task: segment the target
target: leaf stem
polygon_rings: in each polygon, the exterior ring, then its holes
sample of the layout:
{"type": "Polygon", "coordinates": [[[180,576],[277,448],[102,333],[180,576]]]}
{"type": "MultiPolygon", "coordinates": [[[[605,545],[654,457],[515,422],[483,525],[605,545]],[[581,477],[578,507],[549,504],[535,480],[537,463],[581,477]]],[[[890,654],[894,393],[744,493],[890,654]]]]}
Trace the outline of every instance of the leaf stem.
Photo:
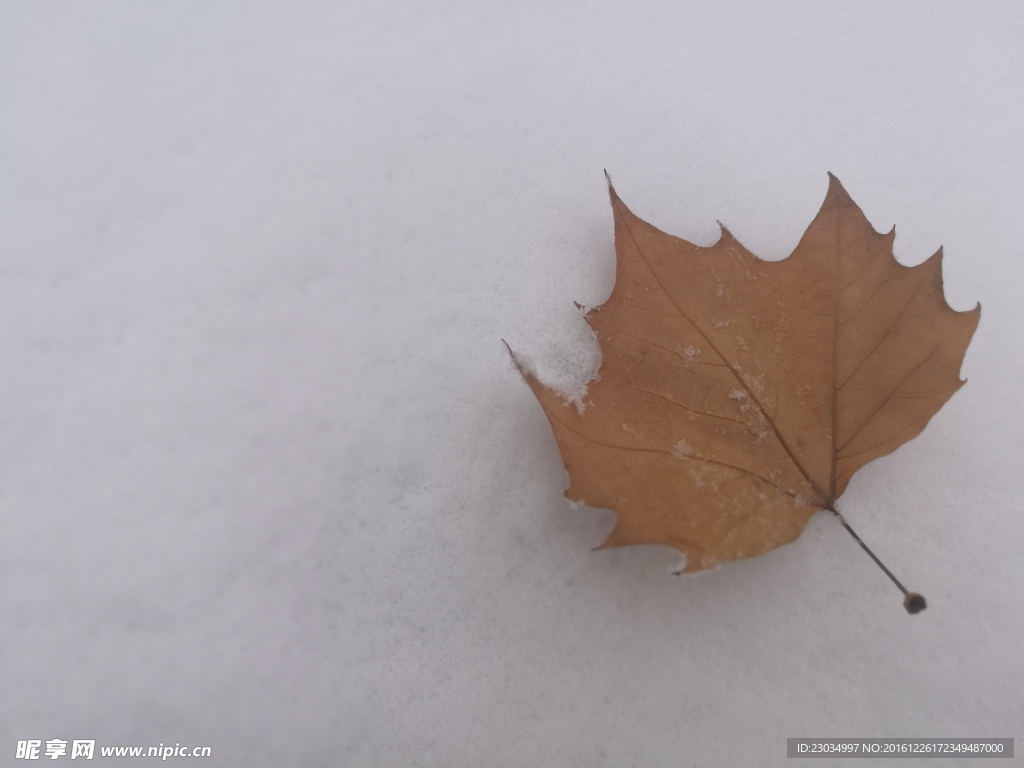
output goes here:
{"type": "Polygon", "coordinates": [[[925,598],[917,593],[909,592],[897,578],[865,543],[849,524],[838,510],[833,506],[825,507],[836,516],[846,530],[889,578],[901,591],[904,595],[904,606],[908,613],[915,614],[924,610],[927,606],[925,598]]]}

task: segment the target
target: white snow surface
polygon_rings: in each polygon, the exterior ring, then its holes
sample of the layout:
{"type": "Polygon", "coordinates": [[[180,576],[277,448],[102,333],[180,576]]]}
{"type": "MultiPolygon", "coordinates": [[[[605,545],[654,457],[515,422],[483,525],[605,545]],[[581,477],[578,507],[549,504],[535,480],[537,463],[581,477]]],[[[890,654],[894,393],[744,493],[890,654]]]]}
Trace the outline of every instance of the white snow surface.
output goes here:
{"type": "MultiPolygon", "coordinates": [[[[95,739],[98,745],[210,745],[210,766],[784,766],[787,736],[1024,736],[1024,522],[1022,348],[1024,269],[1024,6],[1017,2],[429,3],[216,1],[5,3],[0,10],[0,447],[0,765],[13,764],[18,740],[95,739]],[[544,415],[500,341],[529,356],[544,381],[573,392],[597,369],[601,353],[573,301],[597,307],[613,287],[613,242],[604,168],[637,215],[704,246],[718,239],[717,218],[759,256],[784,258],[819,208],[832,170],[881,232],[897,223],[896,256],[913,265],[945,245],[946,296],[954,309],[985,308],[962,372],[969,380],[917,439],[858,473],[840,502],[845,517],[907,585],[928,596],[928,611],[910,618],[897,591],[830,514],[817,514],[796,543],[691,580],[667,575],[679,556],[663,546],[593,551],[611,529],[611,514],[565,503],[566,474],[544,415]]],[[[93,765],[152,764],[97,756],[93,765]]]]}

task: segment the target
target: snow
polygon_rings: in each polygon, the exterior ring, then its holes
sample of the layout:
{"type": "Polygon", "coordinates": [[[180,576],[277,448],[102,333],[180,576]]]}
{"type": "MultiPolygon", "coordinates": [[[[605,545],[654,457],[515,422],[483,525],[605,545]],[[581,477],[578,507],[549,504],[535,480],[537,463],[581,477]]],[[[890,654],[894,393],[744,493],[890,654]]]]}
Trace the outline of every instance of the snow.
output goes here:
{"type": "MultiPolygon", "coordinates": [[[[680,576],[685,575],[689,576],[694,574],[682,574],[688,562],[688,558],[685,553],[677,552],[677,559],[666,570],[671,574],[680,576]]],[[[704,571],[698,571],[693,573],[698,574],[709,572],[706,570],[704,571]]]]}
{"type": "Polygon", "coordinates": [[[679,440],[675,445],[672,454],[678,458],[685,458],[693,453],[693,448],[684,440],[679,440]]]}
{"type": "MultiPolygon", "coordinates": [[[[587,405],[586,399],[588,392],[588,383],[570,390],[555,389],[562,399],[564,407],[573,406],[576,408],[578,414],[583,414],[587,405]]],[[[590,381],[596,381],[600,379],[599,374],[594,373],[590,381]]]]}
{"type": "Polygon", "coordinates": [[[214,766],[785,766],[786,736],[1024,736],[1023,514],[1022,267],[1024,10],[1017,2],[540,4],[301,2],[109,3],[7,3],[0,11],[0,308],[2,487],[0,491],[0,762],[11,763],[18,739],[95,739],[98,745],[206,744],[214,766]],[[602,168],[633,212],[664,230],[709,245],[726,219],[743,245],[769,260],[787,256],[820,206],[832,170],[880,232],[897,223],[896,256],[913,265],[945,244],[945,295],[957,310],[984,303],[984,317],[962,372],[969,380],[916,440],[858,473],[840,503],[845,518],[906,585],[928,597],[927,611],[908,617],[898,592],[830,514],[816,515],[794,544],[686,581],[665,574],[679,556],[663,546],[591,551],[610,531],[611,515],[565,502],[566,474],[547,421],[500,340],[532,359],[542,380],[577,392],[598,367],[597,342],[572,302],[599,307],[614,280],[612,220],[602,168]]]}

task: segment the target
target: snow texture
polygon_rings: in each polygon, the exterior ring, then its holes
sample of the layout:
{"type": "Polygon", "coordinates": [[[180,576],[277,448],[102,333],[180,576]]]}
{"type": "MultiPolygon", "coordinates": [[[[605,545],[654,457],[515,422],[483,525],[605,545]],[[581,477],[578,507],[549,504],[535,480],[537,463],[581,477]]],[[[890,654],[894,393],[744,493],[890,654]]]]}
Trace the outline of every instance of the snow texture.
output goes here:
{"type": "Polygon", "coordinates": [[[786,736],[1024,736],[1023,396],[1024,152],[1024,6],[1017,2],[429,3],[424,2],[7,2],[0,10],[0,308],[2,487],[0,491],[0,763],[11,765],[18,739],[96,739],[98,744],[210,744],[209,766],[785,766],[786,736]],[[832,170],[881,232],[898,223],[897,257],[916,264],[945,244],[946,295],[954,309],[984,303],[983,321],[963,367],[970,380],[915,441],[859,472],[841,501],[844,516],[906,584],[928,596],[928,611],[910,618],[897,591],[829,514],[817,514],[797,543],[688,581],[666,575],[679,556],[661,546],[592,551],[612,526],[610,514],[565,503],[566,475],[544,414],[510,362],[501,338],[533,359],[544,382],[577,392],[599,365],[598,345],[572,302],[598,307],[613,286],[612,221],[602,168],[640,217],[705,246],[717,241],[720,217],[743,244],[770,260],[787,256],[820,206],[832,170]]]}

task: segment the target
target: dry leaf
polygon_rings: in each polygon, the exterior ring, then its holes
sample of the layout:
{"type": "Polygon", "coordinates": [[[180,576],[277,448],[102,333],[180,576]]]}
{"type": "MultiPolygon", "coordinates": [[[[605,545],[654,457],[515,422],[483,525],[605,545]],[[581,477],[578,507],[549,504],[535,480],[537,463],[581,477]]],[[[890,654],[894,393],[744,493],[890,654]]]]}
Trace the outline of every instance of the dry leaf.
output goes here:
{"type": "Polygon", "coordinates": [[[566,497],[618,513],[616,526],[602,547],[652,543],[670,545],[687,555],[686,572],[700,571],[727,560],[759,555],[796,539],[814,511],[832,510],[856,470],[914,438],[963,382],[958,372],[981,311],[956,312],[947,305],[942,291],[941,251],[913,269],[898,264],[891,251],[895,233],[877,234],[836,178],[830,174],[827,198],[790,258],[773,263],[758,259],[724,229],[715,245],[703,248],[664,233],[632,214],[609,185],[615,220],[616,283],[607,302],[585,315],[599,342],[604,360],[578,408],[544,385],[521,363],[520,369],[548,416],[571,481],[566,497]]]}

